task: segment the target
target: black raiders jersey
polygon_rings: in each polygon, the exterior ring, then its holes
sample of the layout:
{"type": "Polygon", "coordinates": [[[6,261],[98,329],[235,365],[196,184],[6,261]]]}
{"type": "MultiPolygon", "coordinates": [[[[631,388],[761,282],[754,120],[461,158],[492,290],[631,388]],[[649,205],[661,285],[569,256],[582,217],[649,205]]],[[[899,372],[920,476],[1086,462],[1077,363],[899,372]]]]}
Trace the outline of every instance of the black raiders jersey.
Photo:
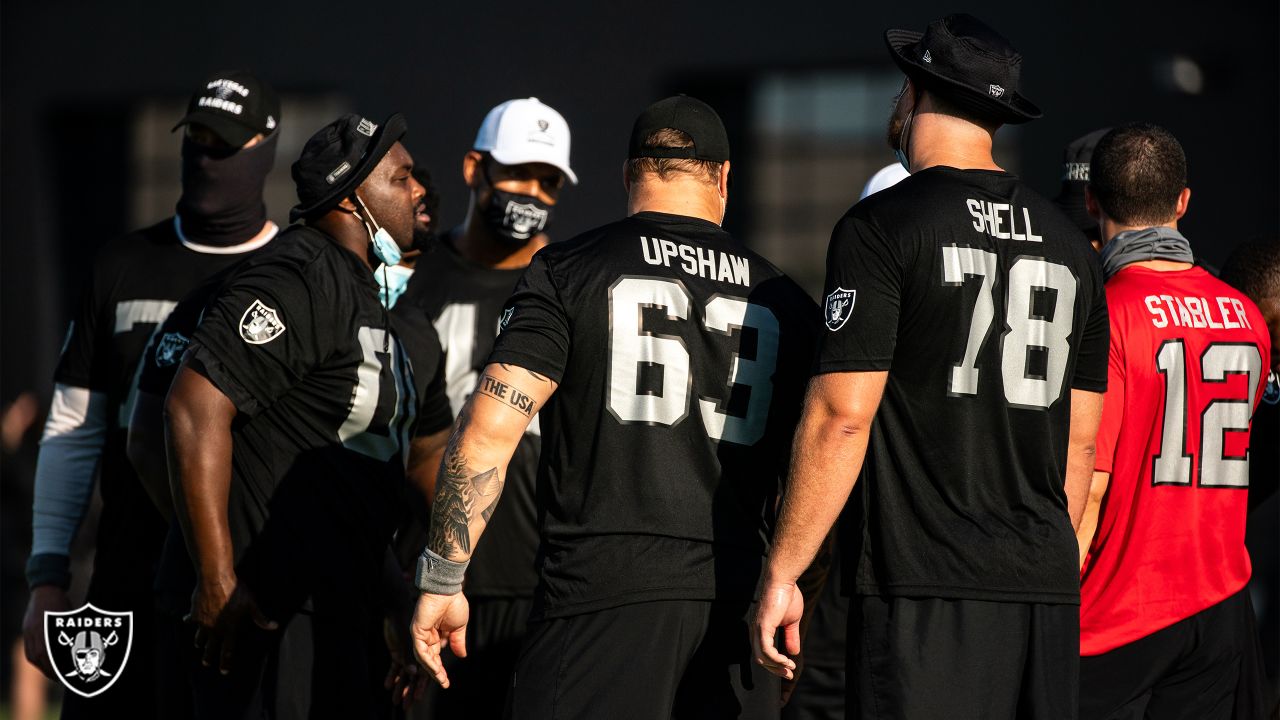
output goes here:
{"type": "Polygon", "coordinates": [[[857,564],[851,582],[856,593],[1061,603],[1079,602],[1078,550],[1068,513],[1064,486],[1072,389],[1105,391],[1109,333],[1100,263],[1085,238],[1054,205],[1005,172],[933,167],[856,204],[834,228],[829,251],[819,372],[888,371],[887,385],[871,433],[864,467],[854,495],[861,505],[860,538],[845,556],[857,564]]]}
{"type": "Polygon", "coordinates": [[[816,343],[817,313],[812,300],[790,279],[710,221],[646,211],[539,251],[513,294],[490,362],[511,364],[551,377],[560,387],[541,411],[543,440],[538,491],[541,527],[540,591],[535,600],[535,617],[567,616],[633,602],[672,599],[749,600],[756,585],[816,343]]]}
{"type": "Polygon", "coordinates": [[[147,343],[181,297],[206,278],[238,262],[268,244],[274,234],[234,248],[237,252],[189,243],[179,235],[174,216],[108,243],[97,254],[89,282],[71,325],[55,373],[56,383],[106,394],[108,407],[107,430],[99,466],[100,490],[103,501],[95,550],[95,576],[108,586],[105,592],[148,592],[166,525],[142,486],[126,455],[127,428],[139,380],[139,359],[147,343]]]}
{"type": "MultiPolygon", "coordinates": [[[[449,398],[455,415],[460,411],[475,386],[496,338],[502,309],[525,269],[495,269],[477,265],[460,256],[446,235],[419,258],[414,275],[392,314],[398,317],[425,317],[433,323],[446,353],[445,372],[449,398]]],[[[468,569],[466,586],[468,597],[531,597],[537,584],[536,559],[538,536],[534,496],[538,458],[538,419],[536,415],[510,462],[503,498],[485,530],[486,542],[477,548],[468,569]]]]}
{"type": "MultiPolygon", "coordinates": [[[[191,340],[185,363],[204,375],[235,404],[238,414],[233,430],[232,486],[227,507],[237,570],[267,612],[282,616],[312,603],[316,613],[369,606],[386,548],[401,511],[409,439],[418,410],[417,388],[406,350],[381,303],[372,273],[362,260],[317,230],[295,225],[283,233],[275,250],[242,266],[210,302],[191,340]]],[[[180,578],[190,571],[167,552],[161,575],[180,578]]]]}

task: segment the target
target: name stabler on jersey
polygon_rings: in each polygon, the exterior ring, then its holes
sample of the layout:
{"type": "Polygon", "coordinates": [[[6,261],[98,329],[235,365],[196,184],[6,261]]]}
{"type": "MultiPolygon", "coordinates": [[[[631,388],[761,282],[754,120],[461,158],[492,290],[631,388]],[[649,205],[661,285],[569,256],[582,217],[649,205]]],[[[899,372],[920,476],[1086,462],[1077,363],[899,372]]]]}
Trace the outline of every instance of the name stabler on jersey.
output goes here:
{"type": "Polygon", "coordinates": [[[965,199],[969,214],[973,217],[972,225],[977,232],[984,233],[994,238],[1019,240],[1031,242],[1042,242],[1043,236],[1033,233],[1029,210],[1024,207],[1017,207],[1007,203],[994,203],[973,199],[965,199]],[[1019,232],[1019,216],[1021,216],[1021,225],[1023,232],[1019,232]]]}
{"type": "Polygon", "coordinates": [[[1169,295],[1148,295],[1143,299],[1150,314],[1153,325],[1158,328],[1165,328],[1171,323],[1176,327],[1185,327],[1201,329],[1226,329],[1251,328],[1243,303],[1232,297],[1216,297],[1212,304],[1207,298],[1191,296],[1177,297],[1169,295]],[[1218,312],[1218,318],[1214,314],[1215,304],[1218,312]]]}
{"type": "Polygon", "coordinates": [[[719,282],[729,282],[750,287],[750,265],[746,258],[708,248],[696,247],[664,239],[641,237],[640,239],[644,261],[650,265],[672,267],[671,261],[678,256],[680,261],[677,266],[686,273],[719,282]]]}

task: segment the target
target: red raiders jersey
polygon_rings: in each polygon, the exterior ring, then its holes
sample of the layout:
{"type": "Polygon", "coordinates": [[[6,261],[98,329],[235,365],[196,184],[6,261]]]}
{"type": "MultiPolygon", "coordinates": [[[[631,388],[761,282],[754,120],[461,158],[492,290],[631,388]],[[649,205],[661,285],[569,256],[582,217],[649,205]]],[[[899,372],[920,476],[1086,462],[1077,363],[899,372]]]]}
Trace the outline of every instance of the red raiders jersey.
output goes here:
{"type": "Polygon", "coordinates": [[[1248,298],[1198,267],[1169,273],[1129,265],[1105,283],[1111,326],[1109,380],[1097,445],[1096,470],[1112,473],[1095,534],[1082,571],[1081,654],[1098,655],[1139,639],[1208,608],[1239,591],[1250,578],[1251,566],[1244,542],[1247,507],[1250,421],[1262,394],[1270,341],[1262,314],[1248,298]]]}

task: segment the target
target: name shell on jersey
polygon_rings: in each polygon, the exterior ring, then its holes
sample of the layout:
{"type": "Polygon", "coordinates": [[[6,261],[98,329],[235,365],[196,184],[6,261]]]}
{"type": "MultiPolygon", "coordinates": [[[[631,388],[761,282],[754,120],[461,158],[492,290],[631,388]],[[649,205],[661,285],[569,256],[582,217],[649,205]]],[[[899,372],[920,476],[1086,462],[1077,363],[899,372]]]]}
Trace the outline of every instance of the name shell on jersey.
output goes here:
{"type": "MultiPolygon", "coordinates": [[[[110,598],[119,594],[131,597],[149,592],[165,523],[146,494],[126,455],[127,429],[140,372],[139,360],[147,344],[180,298],[207,278],[244,259],[246,254],[208,254],[184,246],[171,218],[108,243],[97,253],[89,286],[84,293],[55,372],[55,382],[106,394],[108,401],[108,427],[99,467],[100,487],[103,503],[96,546],[95,566],[103,578],[101,590],[110,598]]],[[[101,603],[105,595],[94,593],[101,603]]]]}
{"type": "MultiPolygon", "coordinates": [[[[237,569],[268,612],[288,613],[313,602],[316,612],[368,605],[390,534],[399,516],[409,440],[418,402],[412,369],[405,350],[378,299],[378,287],[368,267],[350,252],[316,230],[294,225],[278,239],[275,251],[244,264],[210,303],[191,340],[187,363],[203,374],[234,403],[239,415],[233,430],[232,484],[228,512],[237,569]],[[246,336],[245,318],[263,307],[272,310],[270,321],[246,336]]],[[[166,552],[161,585],[184,582],[189,576],[173,554],[166,552]]]]}
{"type": "Polygon", "coordinates": [[[1112,474],[1082,575],[1081,651],[1084,656],[1100,654],[1134,641],[1191,616],[1237,593],[1249,580],[1252,568],[1244,543],[1248,498],[1250,421],[1264,390],[1270,339],[1261,313],[1247,298],[1198,267],[1172,273],[1131,266],[1118,271],[1106,284],[1112,331],[1108,389],[1097,444],[1096,470],[1112,474]]]}
{"type": "Polygon", "coordinates": [[[1106,380],[1107,318],[1100,266],[1087,241],[1052,204],[1007,173],[937,167],[925,170],[855,205],[834,228],[827,260],[827,322],[818,371],[888,371],[887,386],[869,438],[869,449],[853,502],[862,508],[861,527],[844,556],[857,567],[849,580],[855,593],[1057,603],[1078,602],[1078,554],[1064,490],[1071,389],[1103,392],[1106,380]]]}
{"type": "Polygon", "coordinates": [[[538,490],[542,527],[540,592],[535,601],[535,617],[567,616],[634,602],[668,599],[750,599],[758,577],[777,494],[811,364],[818,317],[813,303],[794,282],[712,223],[692,218],[646,212],[543,249],[535,257],[509,302],[510,316],[488,361],[516,365],[554,379],[560,387],[541,412],[543,441],[538,490]]]}

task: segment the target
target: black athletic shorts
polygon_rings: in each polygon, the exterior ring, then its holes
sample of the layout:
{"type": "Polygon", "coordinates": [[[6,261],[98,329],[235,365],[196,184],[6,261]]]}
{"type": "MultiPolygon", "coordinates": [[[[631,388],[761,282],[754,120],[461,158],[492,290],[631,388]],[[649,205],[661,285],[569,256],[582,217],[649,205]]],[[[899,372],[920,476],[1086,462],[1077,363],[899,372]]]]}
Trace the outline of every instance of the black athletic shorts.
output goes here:
{"type": "Polygon", "coordinates": [[[746,620],[752,607],[707,601],[670,600],[638,603],[591,613],[531,622],[517,666],[507,711],[512,720],[600,720],[687,718],[702,720],[725,718],[778,719],[780,680],[753,662],[746,620]]]}
{"type": "Polygon", "coordinates": [[[1181,718],[1200,720],[1268,718],[1274,711],[1261,667],[1259,642],[1247,589],[1176,624],[1103,654],[1081,658],[1080,719],[1181,718]]]}
{"type": "Polygon", "coordinates": [[[854,596],[851,603],[848,629],[847,706],[848,718],[889,719],[946,718],[950,720],[984,720],[1000,718],[1075,720],[1077,713],[1079,657],[1079,606],[1063,604],[1040,604],[928,598],[854,596]]]}

